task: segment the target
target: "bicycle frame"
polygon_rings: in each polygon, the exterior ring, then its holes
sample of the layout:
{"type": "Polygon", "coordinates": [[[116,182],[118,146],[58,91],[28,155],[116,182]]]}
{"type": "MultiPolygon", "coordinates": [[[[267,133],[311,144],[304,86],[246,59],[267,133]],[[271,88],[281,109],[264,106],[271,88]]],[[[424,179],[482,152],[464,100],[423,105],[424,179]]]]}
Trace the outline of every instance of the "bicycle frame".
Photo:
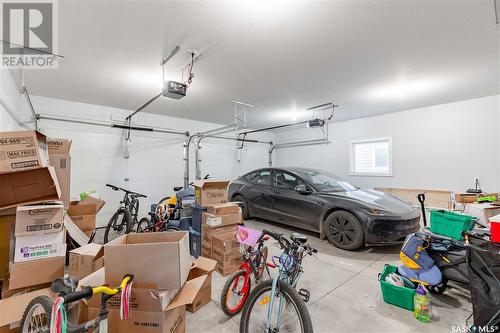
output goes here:
{"type": "MultiPolygon", "coordinates": [[[[276,292],[279,287],[279,282],[282,281],[290,285],[295,288],[298,281],[302,273],[302,269],[299,269],[299,273],[295,277],[289,276],[288,272],[286,269],[285,265],[280,262],[283,257],[287,261],[290,257],[292,261],[297,259],[287,254],[282,254],[280,258],[279,273],[273,279],[270,299],[268,307],[267,316],[265,326],[265,332],[271,332],[271,328],[272,314],[274,306],[276,292]]],[[[277,327],[279,328],[281,324],[283,308],[284,298],[280,297],[278,306],[278,310],[277,327]]],[[[294,263],[300,266],[300,262],[294,263]]]]}

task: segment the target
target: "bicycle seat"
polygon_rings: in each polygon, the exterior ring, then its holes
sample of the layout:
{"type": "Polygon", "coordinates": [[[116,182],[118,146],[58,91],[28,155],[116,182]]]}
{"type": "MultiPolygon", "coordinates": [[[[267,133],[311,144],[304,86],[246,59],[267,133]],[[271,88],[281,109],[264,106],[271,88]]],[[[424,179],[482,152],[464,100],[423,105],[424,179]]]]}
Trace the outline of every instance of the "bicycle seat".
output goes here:
{"type": "Polygon", "coordinates": [[[291,240],[296,243],[299,244],[305,244],[307,241],[307,237],[304,235],[299,233],[295,233],[295,231],[291,236],[291,240]]]}
{"type": "Polygon", "coordinates": [[[79,281],[78,278],[73,277],[70,277],[66,278],[58,278],[52,282],[51,289],[54,292],[58,294],[67,294],[71,293],[75,291],[79,281]]]}

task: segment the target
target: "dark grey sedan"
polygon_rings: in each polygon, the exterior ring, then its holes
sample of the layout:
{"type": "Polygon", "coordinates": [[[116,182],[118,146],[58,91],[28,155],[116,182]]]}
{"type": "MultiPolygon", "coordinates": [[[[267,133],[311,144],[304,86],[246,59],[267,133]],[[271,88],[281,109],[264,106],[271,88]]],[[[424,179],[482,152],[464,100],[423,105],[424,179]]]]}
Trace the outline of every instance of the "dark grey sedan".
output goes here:
{"type": "Polygon", "coordinates": [[[245,220],[251,217],[261,218],[320,233],[321,237],[326,236],[334,246],[347,250],[355,250],[364,245],[373,245],[392,244],[402,242],[406,236],[420,229],[420,214],[418,210],[397,198],[377,191],[361,189],[352,185],[329,172],[303,168],[266,168],[253,171],[233,181],[229,188],[229,196],[232,201],[241,201],[245,220]]]}

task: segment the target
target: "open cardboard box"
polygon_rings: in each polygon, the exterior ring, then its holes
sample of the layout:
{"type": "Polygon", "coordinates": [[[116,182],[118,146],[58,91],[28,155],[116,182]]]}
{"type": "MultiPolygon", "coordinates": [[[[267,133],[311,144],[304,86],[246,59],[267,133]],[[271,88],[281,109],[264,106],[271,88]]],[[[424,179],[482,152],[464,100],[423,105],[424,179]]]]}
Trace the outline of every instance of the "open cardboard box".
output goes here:
{"type": "Polygon", "coordinates": [[[13,173],[4,174],[0,174],[0,210],[22,205],[26,205],[54,200],[59,200],[61,192],[59,186],[55,172],[53,167],[46,167],[37,169],[21,171],[13,173]]]}
{"type": "Polygon", "coordinates": [[[213,180],[198,180],[193,182],[193,186],[195,187],[195,203],[200,206],[204,207],[222,204],[227,203],[228,199],[228,191],[229,181],[213,180]]]}
{"type": "Polygon", "coordinates": [[[71,167],[71,157],[69,153],[71,146],[72,141],[65,139],[47,139],[47,144],[50,163],[54,168],[56,173],[61,190],[61,200],[63,201],[65,208],[68,208],[70,200],[71,167]]]}
{"type": "Polygon", "coordinates": [[[105,203],[103,200],[99,200],[91,197],[87,197],[84,201],[73,200],[71,201],[67,211],[68,216],[70,216],[73,223],[77,225],[82,231],[90,231],[95,229],[96,223],[96,217],[97,213],[101,210],[105,203]]]}
{"type": "Polygon", "coordinates": [[[206,276],[206,278],[194,300],[189,304],[187,304],[186,309],[190,312],[195,312],[202,307],[207,304],[211,301],[212,275],[212,273],[215,269],[217,262],[214,260],[200,256],[193,264],[188,276],[188,281],[195,279],[202,276],[206,276]]]}
{"type": "Polygon", "coordinates": [[[189,236],[187,231],[180,231],[176,232],[166,232],[131,234],[124,235],[104,245],[104,255],[106,266],[105,282],[111,284],[118,284],[126,274],[135,274],[134,286],[138,288],[149,288],[161,290],[174,290],[182,287],[188,276],[192,261],[189,248],[189,236]]]}
{"type": "Polygon", "coordinates": [[[102,245],[93,243],[90,243],[69,251],[69,276],[74,277],[81,279],[85,277],[98,270],[104,266],[104,249],[102,245]]]}
{"type": "MultiPolygon", "coordinates": [[[[185,306],[194,302],[196,298],[206,281],[208,275],[204,275],[188,280],[180,290],[171,290],[161,291],[154,289],[143,289],[135,288],[135,282],[131,290],[130,309],[130,318],[127,320],[120,320],[119,310],[120,308],[120,295],[115,295],[108,303],[109,317],[109,332],[149,332],[153,333],[168,332],[175,332],[180,333],[184,332],[185,324],[185,306]]],[[[100,296],[94,296],[89,300],[85,300],[82,305],[82,312],[88,314],[79,316],[84,321],[96,317],[100,308],[100,296]]],[[[102,268],[80,281],[80,286],[88,285],[93,286],[104,284],[104,277],[108,268],[102,268]]]]}
{"type": "Polygon", "coordinates": [[[0,329],[5,329],[11,325],[16,325],[22,318],[25,309],[29,302],[35,298],[44,295],[53,298],[55,295],[51,292],[49,288],[37,290],[22,294],[13,296],[5,299],[0,300],[0,329]]]}

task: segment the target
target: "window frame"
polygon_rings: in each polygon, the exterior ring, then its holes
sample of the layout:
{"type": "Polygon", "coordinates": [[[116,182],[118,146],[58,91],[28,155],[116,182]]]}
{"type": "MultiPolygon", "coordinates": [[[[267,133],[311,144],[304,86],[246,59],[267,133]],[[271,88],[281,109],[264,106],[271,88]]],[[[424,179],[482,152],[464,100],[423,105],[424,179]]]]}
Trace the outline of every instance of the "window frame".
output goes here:
{"type": "Polygon", "coordinates": [[[272,182],[273,176],[273,171],[270,169],[261,169],[257,170],[250,172],[244,176],[247,181],[251,184],[257,186],[268,186],[272,187],[273,186],[272,182]],[[254,174],[259,173],[259,174],[263,172],[268,172],[270,173],[269,178],[270,176],[270,183],[268,184],[258,183],[251,181],[246,177],[248,177],[254,174]]]}
{"type": "Polygon", "coordinates": [[[274,187],[281,190],[290,190],[295,191],[295,188],[287,188],[278,186],[277,179],[277,174],[279,173],[286,174],[293,177],[297,179],[299,183],[300,183],[309,187],[310,187],[302,178],[292,172],[286,170],[282,170],[281,169],[277,170],[273,170],[272,181],[272,183],[273,187],[274,187]]]}
{"type": "Polygon", "coordinates": [[[393,177],[393,162],[392,137],[381,137],[377,138],[364,139],[352,140],[349,141],[349,176],[354,176],[377,177],[393,177]],[[385,141],[388,143],[388,159],[389,167],[387,173],[367,172],[360,173],[355,171],[355,164],[354,157],[355,159],[354,149],[354,145],[359,144],[365,144],[378,142],[382,142],[385,141]]]}

